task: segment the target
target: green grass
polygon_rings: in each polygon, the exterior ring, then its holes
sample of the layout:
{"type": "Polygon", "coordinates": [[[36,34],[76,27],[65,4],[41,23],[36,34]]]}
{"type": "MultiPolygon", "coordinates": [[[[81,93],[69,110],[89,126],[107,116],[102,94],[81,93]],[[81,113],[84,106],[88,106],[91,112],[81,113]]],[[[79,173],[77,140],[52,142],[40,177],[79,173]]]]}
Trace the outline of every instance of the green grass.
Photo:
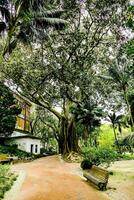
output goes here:
{"type": "Polygon", "coordinates": [[[122,155],[118,154],[118,160],[134,160],[134,154],[120,154],[122,155]]]}
{"type": "Polygon", "coordinates": [[[123,171],[121,172],[117,171],[119,172],[115,171],[113,173],[113,178],[115,178],[119,180],[119,179],[124,180],[129,180],[127,179],[131,180],[134,180],[134,176],[132,172],[123,172],[123,171]]]}
{"type": "MultiPolygon", "coordinates": [[[[99,141],[99,145],[102,147],[107,147],[111,148],[113,146],[114,142],[114,135],[113,130],[110,124],[102,124],[100,128],[99,141]]],[[[128,135],[128,133],[129,135],[131,131],[130,128],[122,128],[122,136],[124,137],[128,135]]],[[[118,132],[118,130],[115,131],[118,132]]]]}
{"type": "Polygon", "coordinates": [[[10,190],[13,184],[17,177],[16,175],[10,172],[10,170],[9,165],[0,165],[0,200],[4,198],[4,195],[6,191],[10,190]]]}
{"type": "Polygon", "coordinates": [[[114,142],[114,139],[113,130],[110,125],[111,124],[105,124],[101,125],[100,129],[99,144],[101,147],[107,147],[111,148],[114,142]]]}

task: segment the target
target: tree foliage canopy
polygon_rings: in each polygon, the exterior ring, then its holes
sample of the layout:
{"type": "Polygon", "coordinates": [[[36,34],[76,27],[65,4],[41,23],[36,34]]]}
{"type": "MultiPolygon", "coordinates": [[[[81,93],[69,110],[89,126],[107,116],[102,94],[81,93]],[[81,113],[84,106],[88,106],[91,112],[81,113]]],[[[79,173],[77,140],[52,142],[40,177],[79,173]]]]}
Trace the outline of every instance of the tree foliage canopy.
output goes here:
{"type": "Polygon", "coordinates": [[[18,41],[20,42],[20,41],[26,44],[30,44],[32,42],[36,42],[38,39],[38,43],[41,39],[47,38],[47,32],[48,28],[53,27],[57,29],[61,29],[65,25],[66,21],[60,18],[64,10],[60,9],[52,9],[52,5],[50,8],[50,2],[46,4],[46,1],[36,0],[6,0],[0,2],[0,11],[1,15],[0,28],[0,34],[1,34],[6,31],[6,37],[4,46],[3,55],[4,56],[8,53],[10,54],[17,45],[18,41]]]}
{"type": "MultiPolygon", "coordinates": [[[[7,79],[11,79],[17,86],[20,92],[32,101],[55,115],[58,119],[59,139],[59,147],[61,147],[61,153],[69,152],[73,150],[78,152],[78,145],[76,129],[76,125],[81,117],[81,122],[87,123],[88,119],[90,126],[99,125],[100,120],[97,118],[102,115],[98,106],[104,104],[104,97],[102,88],[106,87],[106,93],[110,87],[111,94],[115,85],[109,82],[108,86],[99,78],[100,72],[108,72],[110,67],[110,62],[114,61],[107,59],[111,53],[110,48],[115,57],[123,41],[122,30],[125,26],[125,21],[127,1],[123,0],[113,1],[104,0],[100,2],[99,0],[73,1],[62,0],[60,6],[65,10],[64,17],[68,22],[68,27],[64,30],[54,30],[49,32],[48,40],[42,39],[42,43],[34,46],[32,51],[28,48],[24,49],[22,45],[18,46],[10,57],[8,61],[2,63],[2,72],[7,79]],[[60,105],[61,111],[59,111],[55,108],[60,105]],[[113,53],[115,47],[117,47],[115,53],[113,53]]],[[[56,7],[59,3],[55,1],[56,7]]]]}

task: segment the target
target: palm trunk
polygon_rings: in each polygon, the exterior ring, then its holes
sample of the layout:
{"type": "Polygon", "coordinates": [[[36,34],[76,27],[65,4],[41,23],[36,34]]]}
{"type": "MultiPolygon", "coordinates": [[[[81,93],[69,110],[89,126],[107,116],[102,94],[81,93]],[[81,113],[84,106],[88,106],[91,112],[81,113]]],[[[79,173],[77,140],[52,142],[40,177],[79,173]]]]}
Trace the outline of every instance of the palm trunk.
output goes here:
{"type": "Polygon", "coordinates": [[[116,133],[114,124],[113,127],[113,129],[115,141],[118,149],[120,154],[121,152],[122,154],[121,149],[119,145],[116,133]]]}
{"type": "Polygon", "coordinates": [[[133,133],[134,129],[134,123],[131,110],[131,107],[130,107],[127,95],[126,89],[124,87],[123,91],[124,93],[124,97],[127,107],[129,116],[130,116],[131,126],[131,130],[133,133]]]}
{"type": "Polygon", "coordinates": [[[87,148],[89,134],[88,133],[88,126],[85,126],[83,137],[85,147],[86,146],[87,148]]]}

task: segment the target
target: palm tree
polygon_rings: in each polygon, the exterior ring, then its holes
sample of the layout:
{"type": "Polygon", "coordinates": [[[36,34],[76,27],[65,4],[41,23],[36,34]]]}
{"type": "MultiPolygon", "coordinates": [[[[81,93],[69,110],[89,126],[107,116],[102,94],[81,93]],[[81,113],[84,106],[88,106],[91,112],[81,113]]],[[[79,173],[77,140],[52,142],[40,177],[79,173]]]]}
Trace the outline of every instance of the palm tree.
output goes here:
{"type": "Polygon", "coordinates": [[[62,29],[61,28],[65,25],[66,21],[60,18],[63,12],[63,10],[47,10],[45,1],[41,0],[1,0],[0,5],[1,18],[0,25],[0,34],[5,31],[7,32],[7,37],[6,42],[3,53],[3,57],[6,53],[11,53],[14,48],[16,47],[18,40],[23,42],[25,43],[34,42],[38,39],[39,40],[47,36],[47,34],[46,30],[51,27],[58,28],[62,29]]]}
{"type": "Polygon", "coordinates": [[[123,96],[126,103],[128,112],[130,118],[131,124],[131,128],[133,132],[134,127],[134,123],[132,115],[131,107],[129,103],[128,97],[128,93],[127,90],[129,85],[129,81],[131,76],[131,68],[127,67],[129,66],[125,67],[120,67],[117,65],[113,66],[112,65],[109,69],[109,74],[114,82],[119,86],[119,89],[123,91],[123,96]]]}
{"type": "Polygon", "coordinates": [[[126,149],[129,150],[129,152],[133,153],[134,147],[134,133],[131,133],[131,134],[127,136],[124,138],[123,139],[121,142],[123,147],[124,147],[128,148],[126,149]]]}
{"type": "Polygon", "coordinates": [[[108,119],[109,117],[108,121],[111,122],[114,134],[115,142],[117,145],[119,151],[121,154],[121,149],[119,144],[118,139],[116,132],[116,130],[117,126],[120,133],[121,133],[122,120],[123,116],[122,114],[118,115],[117,116],[115,112],[114,112],[108,115],[108,119]]]}

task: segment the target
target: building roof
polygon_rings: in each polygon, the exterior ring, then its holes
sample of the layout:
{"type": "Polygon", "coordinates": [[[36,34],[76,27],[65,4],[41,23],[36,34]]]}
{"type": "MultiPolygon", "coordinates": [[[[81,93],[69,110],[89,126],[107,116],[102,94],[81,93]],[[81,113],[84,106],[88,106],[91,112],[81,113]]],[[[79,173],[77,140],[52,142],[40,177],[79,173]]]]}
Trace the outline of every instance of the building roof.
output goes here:
{"type": "Polygon", "coordinates": [[[30,135],[30,134],[26,132],[26,133],[22,131],[18,130],[15,130],[10,137],[6,137],[6,139],[13,139],[22,138],[26,138],[39,139],[41,140],[41,138],[33,135],[30,135]]]}
{"type": "Polygon", "coordinates": [[[41,138],[34,136],[26,134],[27,135],[15,136],[5,138],[7,139],[13,139],[26,138],[38,139],[41,140],[41,138]]]}

